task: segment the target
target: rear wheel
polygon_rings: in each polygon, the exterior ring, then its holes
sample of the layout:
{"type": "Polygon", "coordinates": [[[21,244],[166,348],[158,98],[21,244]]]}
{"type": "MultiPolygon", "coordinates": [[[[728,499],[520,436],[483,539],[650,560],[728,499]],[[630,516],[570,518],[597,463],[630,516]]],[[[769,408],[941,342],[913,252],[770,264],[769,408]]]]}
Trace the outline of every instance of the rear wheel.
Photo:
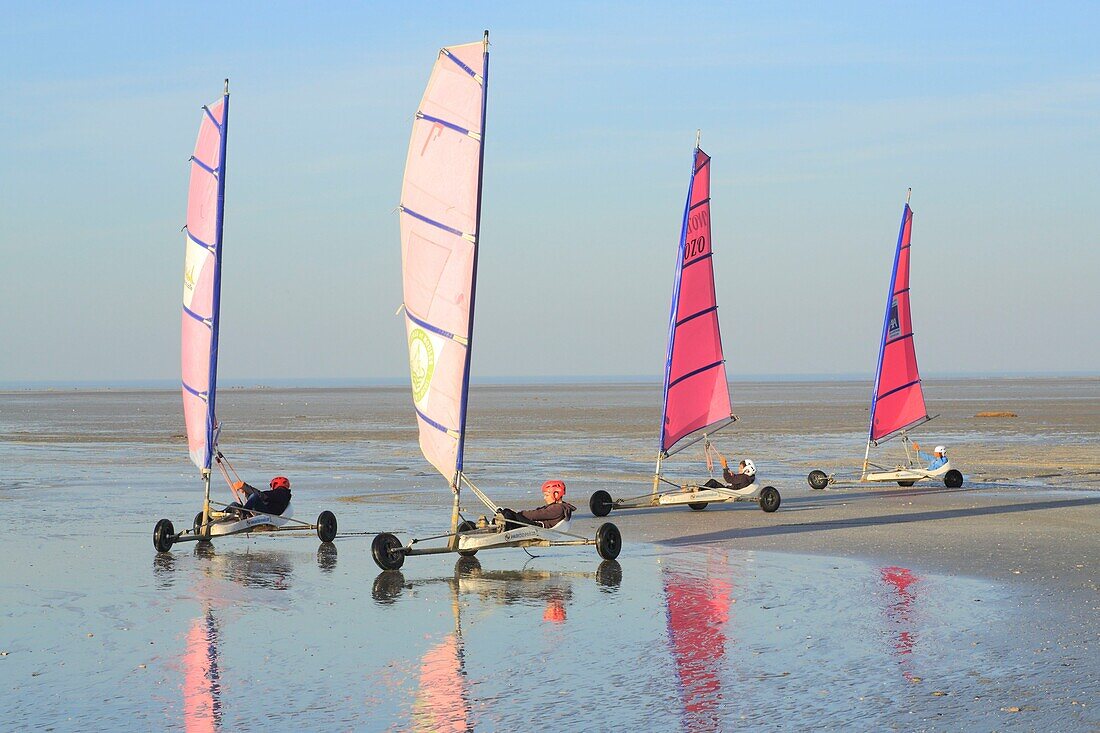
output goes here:
{"type": "Polygon", "coordinates": [[[823,471],[817,470],[809,472],[807,479],[809,484],[812,489],[819,490],[826,488],[829,482],[828,477],[823,471]]]}
{"type": "Polygon", "coordinates": [[[911,480],[909,481],[899,481],[897,482],[899,486],[904,487],[912,487],[916,482],[911,480]]]}
{"type": "Polygon", "coordinates": [[[760,500],[760,506],[763,511],[767,513],[775,512],[780,507],[781,501],[781,496],[777,489],[768,485],[761,491],[760,500]]]}
{"type": "Polygon", "coordinates": [[[174,543],[175,534],[173,525],[171,521],[167,519],[161,519],[156,523],[153,534],[153,543],[156,550],[161,553],[166,553],[170,551],[174,543]]]}
{"type": "MultiPolygon", "coordinates": [[[[458,533],[468,532],[476,529],[476,524],[467,520],[460,523],[457,528],[458,533]]],[[[473,557],[477,552],[476,548],[472,550],[459,550],[458,554],[463,557],[473,557]]]]}
{"type": "Polygon", "coordinates": [[[335,516],[331,511],[325,510],[318,516],[317,523],[317,533],[318,537],[322,543],[331,543],[337,535],[337,521],[335,516]]]}
{"type": "Polygon", "coordinates": [[[612,523],[604,523],[597,530],[595,539],[597,551],[602,559],[607,560],[615,560],[618,556],[621,550],[622,542],[621,534],[617,526],[612,523]]]}
{"type": "Polygon", "coordinates": [[[606,490],[598,490],[590,496],[590,509],[593,515],[597,517],[602,517],[606,516],[611,512],[613,505],[612,497],[606,490]]]}
{"type": "Polygon", "coordinates": [[[708,502],[696,502],[688,504],[689,508],[695,511],[702,511],[708,506],[708,502]]]}
{"type": "Polygon", "coordinates": [[[944,476],[944,483],[947,488],[957,488],[963,486],[963,476],[960,471],[951,468],[944,476]]]}
{"type": "Polygon", "coordinates": [[[373,539],[371,550],[372,556],[378,566],[384,570],[398,570],[403,565],[405,557],[400,540],[394,535],[390,533],[381,533],[373,539]]]}

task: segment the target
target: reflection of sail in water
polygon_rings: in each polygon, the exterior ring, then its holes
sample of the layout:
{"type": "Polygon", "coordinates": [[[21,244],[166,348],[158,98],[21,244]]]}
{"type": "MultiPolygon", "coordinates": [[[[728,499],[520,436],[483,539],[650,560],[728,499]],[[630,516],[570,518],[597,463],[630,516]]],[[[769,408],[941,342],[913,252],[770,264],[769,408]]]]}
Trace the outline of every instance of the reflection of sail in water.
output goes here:
{"type": "Polygon", "coordinates": [[[421,663],[419,690],[413,711],[413,731],[466,731],[471,729],[469,700],[466,687],[467,683],[461,638],[457,630],[424,654],[421,663]]]}
{"type": "Polygon", "coordinates": [[[464,731],[471,730],[469,701],[463,647],[459,593],[459,578],[467,572],[480,571],[480,564],[474,558],[461,558],[456,565],[454,577],[447,580],[451,590],[451,603],[454,620],[454,631],[439,644],[431,648],[422,658],[420,675],[419,690],[413,711],[414,731],[464,731]]]}
{"type": "MultiPolygon", "coordinates": [[[[911,630],[913,605],[915,598],[910,586],[919,580],[909,569],[898,567],[887,567],[880,570],[883,581],[892,587],[896,594],[892,602],[887,605],[886,614],[891,626],[891,634],[897,628],[897,638],[892,642],[899,664],[905,665],[915,646],[915,638],[911,630]]],[[[911,671],[907,668],[902,674],[908,679],[911,675],[911,671]]]]}
{"type": "Polygon", "coordinates": [[[207,733],[219,730],[221,721],[220,686],[218,664],[218,626],[211,610],[207,609],[205,615],[194,622],[187,636],[184,658],[184,683],[183,687],[184,705],[184,729],[189,733],[207,733]]]}
{"type": "Polygon", "coordinates": [[[704,576],[665,570],[664,579],[669,637],[676,666],[682,703],[682,725],[686,731],[715,731],[721,728],[718,704],[722,697],[720,675],[726,640],[723,628],[727,622],[732,601],[732,585],[725,556],[716,556],[707,564],[704,576]]]}

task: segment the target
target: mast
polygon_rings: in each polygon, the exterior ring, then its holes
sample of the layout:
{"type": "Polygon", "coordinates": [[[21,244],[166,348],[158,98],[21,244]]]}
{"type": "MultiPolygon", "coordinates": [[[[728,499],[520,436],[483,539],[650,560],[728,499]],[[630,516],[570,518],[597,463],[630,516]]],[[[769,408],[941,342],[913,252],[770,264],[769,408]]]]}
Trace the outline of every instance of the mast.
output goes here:
{"type": "Polygon", "coordinates": [[[224,83],[218,174],[216,218],[216,230],[213,278],[213,305],[211,317],[212,336],[211,341],[210,369],[207,406],[207,446],[204,471],[205,478],[209,479],[216,432],[216,389],[220,318],[220,300],[223,240],[224,209],[229,105],[229,80],[225,78],[224,83]]]}
{"type": "Polygon", "coordinates": [[[489,67],[489,31],[485,29],[483,37],[483,60],[481,122],[477,185],[477,198],[475,218],[475,239],[473,249],[473,263],[471,277],[471,285],[469,323],[460,409],[460,420],[456,467],[456,473],[452,481],[452,488],[457,494],[460,489],[459,475],[462,474],[467,410],[469,394],[469,382],[473,339],[478,263],[478,256],[480,248],[483,172],[484,168],[485,132],[489,67]]]}

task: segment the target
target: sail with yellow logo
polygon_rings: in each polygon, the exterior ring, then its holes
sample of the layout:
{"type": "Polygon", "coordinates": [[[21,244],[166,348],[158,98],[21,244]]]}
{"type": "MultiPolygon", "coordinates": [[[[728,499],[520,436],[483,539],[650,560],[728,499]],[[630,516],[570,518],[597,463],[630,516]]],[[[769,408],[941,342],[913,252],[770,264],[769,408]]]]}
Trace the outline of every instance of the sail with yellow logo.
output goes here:
{"type": "Polygon", "coordinates": [[[440,51],[414,121],[401,194],[400,217],[402,252],[404,305],[413,397],[423,455],[454,486],[462,469],[476,285],[488,61],[487,41],[446,47],[440,51]]]}

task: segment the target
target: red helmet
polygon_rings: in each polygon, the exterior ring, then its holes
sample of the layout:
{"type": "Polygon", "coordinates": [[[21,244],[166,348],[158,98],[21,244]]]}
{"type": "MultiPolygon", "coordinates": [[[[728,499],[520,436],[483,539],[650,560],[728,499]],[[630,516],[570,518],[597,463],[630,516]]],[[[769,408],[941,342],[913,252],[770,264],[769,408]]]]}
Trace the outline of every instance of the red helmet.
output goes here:
{"type": "Polygon", "coordinates": [[[543,494],[550,494],[554,502],[560,501],[566,495],[566,487],[563,481],[557,480],[547,480],[542,487],[543,494]]]}
{"type": "Polygon", "coordinates": [[[284,476],[275,476],[270,482],[270,486],[272,490],[281,489],[290,490],[290,482],[288,478],[284,476]]]}

